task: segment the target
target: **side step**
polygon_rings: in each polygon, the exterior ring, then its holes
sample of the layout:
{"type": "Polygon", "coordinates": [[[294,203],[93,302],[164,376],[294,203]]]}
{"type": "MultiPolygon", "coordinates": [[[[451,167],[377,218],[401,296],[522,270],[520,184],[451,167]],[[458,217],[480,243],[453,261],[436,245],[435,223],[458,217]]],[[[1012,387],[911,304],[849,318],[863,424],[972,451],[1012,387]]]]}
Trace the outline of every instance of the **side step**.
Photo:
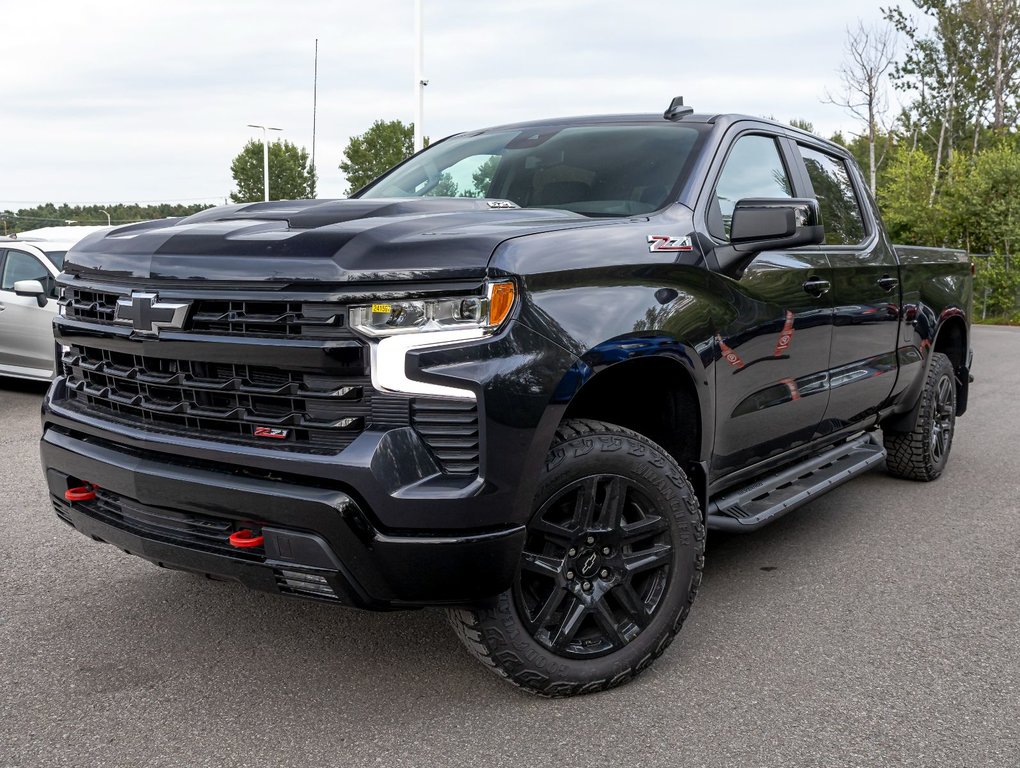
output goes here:
{"type": "Polygon", "coordinates": [[[854,477],[865,472],[884,460],[886,451],[873,435],[869,434],[838,446],[743,488],[729,493],[710,502],[706,522],[709,529],[742,532],[753,531],[854,477]]]}

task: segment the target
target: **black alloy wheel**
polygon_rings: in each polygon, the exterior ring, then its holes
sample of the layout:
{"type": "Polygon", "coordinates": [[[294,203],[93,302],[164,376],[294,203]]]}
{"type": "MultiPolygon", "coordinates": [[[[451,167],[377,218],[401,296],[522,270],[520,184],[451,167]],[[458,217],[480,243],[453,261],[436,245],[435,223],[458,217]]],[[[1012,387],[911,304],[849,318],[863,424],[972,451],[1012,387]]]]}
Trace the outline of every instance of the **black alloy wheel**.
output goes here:
{"type": "Polygon", "coordinates": [[[626,646],[647,626],[661,603],[669,582],[673,550],[668,523],[636,484],[622,475],[589,475],[565,486],[540,508],[529,528],[529,535],[521,561],[521,576],[513,588],[515,604],[528,632],[540,644],[562,657],[587,658],[605,655],[626,646]]]}
{"type": "Polygon", "coordinates": [[[895,476],[922,481],[932,481],[942,474],[947,464],[954,436],[957,405],[956,398],[956,374],[952,363],[947,356],[941,353],[934,353],[917,409],[917,414],[910,432],[883,431],[884,442],[887,452],[887,469],[895,476]]]}
{"type": "Polygon", "coordinates": [[[948,453],[951,442],[955,418],[955,385],[951,375],[944,373],[939,378],[936,385],[931,424],[930,450],[933,463],[940,464],[948,453]]]}
{"type": "Polygon", "coordinates": [[[633,679],[666,649],[682,625],[695,598],[703,570],[705,533],[701,509],[686,475],[669,454],[644,436],[618,426],[590,420],[570,420],[561,424],[540,476],[517,577],[512,587],[485,605],[449,611],[450,622],[470,652],[491,670],[525,690],[545,696],[563,696],[605,690],[633,679]]]}

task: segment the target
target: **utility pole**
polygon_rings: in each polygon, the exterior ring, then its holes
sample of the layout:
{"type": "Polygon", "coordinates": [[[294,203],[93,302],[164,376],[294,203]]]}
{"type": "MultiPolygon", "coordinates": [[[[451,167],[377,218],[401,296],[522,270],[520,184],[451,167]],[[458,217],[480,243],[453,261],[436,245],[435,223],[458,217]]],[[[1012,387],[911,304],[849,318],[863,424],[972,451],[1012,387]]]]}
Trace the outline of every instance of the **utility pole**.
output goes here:
{"type": "Polygon", "coordinates": [[[269,169],[267,131],[282,131],[282,128],[269,127],[262,125],[248,124],[248,127],[257,128],[261,129],[263,133],[263,167],[264,189],[264,199],[267,203],[270,199],[269,194],[269,169]]]}
{"type": "Polygon", "coordinates": [[[423,39],[422,0],[415,0],[415,28],[416,48],[415,71],[415,102],[414,133],[414,151],[417,152],[423,149],[424,143],[423,118],[423,100],[424,88],[428,83],[423,74],[423,39]]]}

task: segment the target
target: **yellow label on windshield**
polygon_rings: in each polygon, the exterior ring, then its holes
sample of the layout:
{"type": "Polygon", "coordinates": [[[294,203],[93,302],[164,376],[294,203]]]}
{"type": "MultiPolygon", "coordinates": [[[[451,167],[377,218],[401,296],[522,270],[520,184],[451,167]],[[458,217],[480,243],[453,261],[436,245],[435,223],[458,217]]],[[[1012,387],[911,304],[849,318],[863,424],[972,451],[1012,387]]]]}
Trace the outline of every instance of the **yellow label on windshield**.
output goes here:
{"type": "Polygon", "coordinates": [[[374,313],[383,313],[387,314],[391,313],[392,307],[388,304],[373,304],[371,307],[371,311],[374,313]]]}

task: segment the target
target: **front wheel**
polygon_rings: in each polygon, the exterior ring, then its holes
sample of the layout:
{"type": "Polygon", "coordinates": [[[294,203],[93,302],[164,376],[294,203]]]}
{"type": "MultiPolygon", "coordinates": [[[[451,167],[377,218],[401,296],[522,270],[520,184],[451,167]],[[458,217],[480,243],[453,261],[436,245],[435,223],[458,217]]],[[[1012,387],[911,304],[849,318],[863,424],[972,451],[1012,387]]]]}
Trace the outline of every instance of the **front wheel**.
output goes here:
{"type": "Polygon", "coordinates": [[[614,425],[586,420],[571,420],[560,426],[540,480],[518,573],[513,586],[485,608],[450,610],[450,622],[469,650],[489,668],[528,691],[551,697],[605,690],[632,679],[666,649],[686,618],[700,583],[704,561],[705,528],[695,494],[684,472],[662,448],[639,434],[614,425]]]}

